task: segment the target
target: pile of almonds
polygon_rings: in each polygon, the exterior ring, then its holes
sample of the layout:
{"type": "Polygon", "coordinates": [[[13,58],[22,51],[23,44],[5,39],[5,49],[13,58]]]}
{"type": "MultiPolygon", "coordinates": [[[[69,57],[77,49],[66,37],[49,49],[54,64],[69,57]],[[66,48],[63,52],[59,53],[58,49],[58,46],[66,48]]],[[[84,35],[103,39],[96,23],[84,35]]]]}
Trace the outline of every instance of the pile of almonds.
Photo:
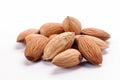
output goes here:
{"type": "Polygon", "coordinates": [[[110,35],[106,32],[100,29],[94,28],[88,28],[82,29],[81,23],[77,19],[73,17],[68,16],[64,19],[63,23],[47,23],[41,26],[40,29],[29,29],[22,32],[21,32],[17,38],[17,42],[20,42],[25,44],[26,45],[25,52],[24,51],[25,56],[28,60],[33,61],[35,62],[40,60],[51,61],[51,63],[57,66],[65,68],[72,67],[80,64],[81,63],[82,63],[83,58],[87,60],[90,64],[91,63],[95,65],[98,65],[102,63],[102,51],[109,47],[108,46],[105,41],[109,39],[110,37],[110,35]]]}

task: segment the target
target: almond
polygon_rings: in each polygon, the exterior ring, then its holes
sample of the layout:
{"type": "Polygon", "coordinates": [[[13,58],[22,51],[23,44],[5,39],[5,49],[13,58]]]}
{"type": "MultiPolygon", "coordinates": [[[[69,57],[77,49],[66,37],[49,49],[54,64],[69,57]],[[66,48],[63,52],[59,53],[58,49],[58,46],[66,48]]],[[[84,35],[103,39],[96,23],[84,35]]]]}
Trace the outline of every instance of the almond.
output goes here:
{"type": "Polygon", "coordinates": [[[100,47],[92,40],[86,37],[81,35],[82,36],[77,37],[78,42],[77,40],[78,44],[78,46],[79,50],[85,59],[89,61],[90,63],[98,65],[102,63],[102,56],[100,47]]]}
{"type": "Polygon", "coordinates": [[[64,22],[63,20],[63,25],[64,31],[69,32],[75,32],[75,34],[80,34],[81,28],[81,24],[77,19],[73,17],[67,16],[67,18],[65,18],[64,22]]]}
{"type": "Polygon", "coordinates": [[[53,57],[52,64],[56,64],[54,65],[65,68],[72,67],[77,65],[81,63],[82,57],[79,51],[75,49],[68,49],[60,53],[56,56],[55,57],[54,59],[53,57]]]}
{"type": "Polygon", "coordinates": [[[58,34],[64,32],[63,27],[64,26],[60,23],[47,23],[43,25],[42,25],[40,29],[40,33],[45,36],[49,36],[53,34],[58,34]]]}
{"type": "Polygon", "coordinates": [[[30,28],[32,29],[28,29],[20,33],[18,37],[17,38],[17,42],[24,42],[26,36],[27,36],[31,34],[36,34],[40,33],[39,29],[38,29],[30,28]]]}
{"type": "Polygon", "coordinates": [[[85,28],[87,29],[82,29],[81,34],[89,35],[97,37],[105,41],[106,40],[110,38],[110,34],[109,34],[106,32],[100,29],[94,28],[85,28]]]}
{"type": "Polygon", "coordinates": [[[54,37],[58,35],[59,34],[51,34],[53,35],[49,36],[49,41],[53,39],[54,37]]]}
{"type": "Polygon", "coordinates": [[[42,35],[34,34],[30,34],[32,35],[28,35],[26,38],[26,43],[25,56],[28,60],[33,61],[38,61],[41,57],[44,49],[48,41],[48,38],[42,35]]]}
{"type": "Polygon", "coordinates": [[[71,47],[74,41],[75,34],[72,32],[65,32],[63,33],[62,33],[58,35],[51,40],[49,41],[44,50],[43,60],[44,59],[45,60],[49,60],[53,59],[56,55],[65,50],[71,47]]]}
{"type": "Polygon", "coordinates": [[[92,36],[84,35],[86,37],[92,40],[99,46],[101,50],[103,50],[109,47],[108,46],[106,43],[104,43],[106,42],[96,37],[92,36]]]}

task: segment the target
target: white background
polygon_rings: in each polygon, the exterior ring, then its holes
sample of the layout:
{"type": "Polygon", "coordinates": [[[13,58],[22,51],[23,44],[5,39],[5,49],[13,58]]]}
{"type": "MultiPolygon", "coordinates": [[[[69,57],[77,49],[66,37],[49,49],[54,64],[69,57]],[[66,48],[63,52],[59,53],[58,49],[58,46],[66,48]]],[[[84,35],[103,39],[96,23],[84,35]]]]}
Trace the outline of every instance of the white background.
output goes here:
{"type": "Polygon", "coordinates": [[[0,0],[0,53],[0,80],[119,80],[120,78],[120,28],[119,30],[120,24],[120,4],[119,0],[0,0]],[[37,63],[32,63],[25,59],[24,54],[24,50],[25,46],[16,42],[16,39],[19,33],[22,31],[32,27],[35,28],[40,28],[41,25],[47,22],[62,22],[64,18],[69,15],[75,17],[81,21],[83,29],[84,28],[89,27],[93,27],[105,30],[106,31],[111,34],[111,39],[108,40],[108,41],[110,48],[106,50],[103,54],[103,63],[101,67],[88,64],[83,64],[83,65],[68,69],[64,69],[57,67],[53,65],[48,62],[41,61],[37,63]]]}

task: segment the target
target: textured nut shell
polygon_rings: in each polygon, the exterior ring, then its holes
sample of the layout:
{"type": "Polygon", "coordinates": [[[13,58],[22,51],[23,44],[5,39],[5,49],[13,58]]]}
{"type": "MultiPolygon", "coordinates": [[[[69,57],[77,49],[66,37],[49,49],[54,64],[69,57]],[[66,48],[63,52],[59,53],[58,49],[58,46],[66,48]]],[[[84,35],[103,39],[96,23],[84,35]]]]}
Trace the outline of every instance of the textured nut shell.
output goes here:
{"type": "Polygon", "coordinates": [[[110,38],[110,34],[109,34],[106,32],[100,29],[94,28],[85,28],[87,29],[82,29],[81,34],[89,35],[97,37],[103,40],[106,40],[110,38]]]}
{"type": "Polygon", "coordinates": [[[92,40],[99,46],[101,50],[103,50],[109,47],[108,46],[106,43],[104,43],[106,42],[96,37],[92,36],[84,35],[86,37],[92,40]]]}
{"type": "Polygon", "coordinates": [[[65,50],[71,47],[74,41],[75,34],[72,32],[65,32],[63,33],[62,33],[58,35],[51,40],[49,41],[44,50],[43,60],[44,59],[45,60],[49,60],[53,59],[56,55],[65,50]]]}
{"type": "Polygon", "coordinates": [[[26,36],[30,35],[31,34],[36,34],[40,33],[39,29],[35,29],[31,28],[32,29],[28,29],[20,33],[18,37],[17,38],[17,42],[24,42],[26,36]]]}
{"type": "Polygon", "coordinates": [[[42,35],[34,34],[32,34],[28,36],[27,35],[26,40],[27,42],[25,43],[27,43],[26,46],[25,52],[25,56],[28,60],[35,61],[39,60],[41,57],[44,49],[48,41],[48,38],[42,35]]]}
{"type": "Polygon", "coordinates": [[[59,34],[51,34],[53,35],[49,36],[49,42],[51,40],[59,34]]]}
{"type": "Polygon", "coordinates": [[[64,32],[63,27],[64,26],[60,23],[47,23],[43,25],[42,25],[40,29],[40,33],[45,36],[49,36],[53,34],[58,34],[64,32]]]}
{"type": "Polygon", "coordinates": [[[80,36],[78,39],[78,46],[79,50],[81,53],[86,59],[86,61],[87,59],[90,63],[95,64],[97,65],[102,63],[102,56],[100,47],[93,41],[90,39],[84,36],[80,36]]]}
{"type": "Polygon", "coordinates": [[[81,64],[82,57],[79,51],[75,49],[68,49],[60,53],[56,56],[55,57],[54,59],[53,57],[52,64],[56,64],[54,65],[65,68],[72,67],[78,65],[80,62],[81,64]]]}
{"type": "Polygon", "coordinates": [[[81,24],[77,19],[73,17],[67,16],[67,18],[65,18],[64,22],[63,20],[63,27],[66,32],[75,32],[75,34],[80,34],[81,28],[81,24]]]}

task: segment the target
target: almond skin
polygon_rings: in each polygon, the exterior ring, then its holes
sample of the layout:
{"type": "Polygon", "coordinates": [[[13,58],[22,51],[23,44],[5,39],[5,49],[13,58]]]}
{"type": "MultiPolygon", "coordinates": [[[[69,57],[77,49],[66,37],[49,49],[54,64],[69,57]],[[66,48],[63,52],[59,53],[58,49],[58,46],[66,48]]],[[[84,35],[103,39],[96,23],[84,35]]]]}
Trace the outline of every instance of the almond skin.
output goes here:
{"type": "Polygon", "coordinates": [[[42,25],[40,29],[41,34],[48,37],[49,36],[53,34],[58,34],[64,32],[63,27],[64,26],[60,23],[47,23],[43,25],[42,25]]]}
{"type": "Polygon", "coordinates": [[[30,28],[32,29],[28,29],[20,33],[18,37],[17,38],[17,42],[24,42],[26,36],[30,35],[31,34],[39,34],[40,33],[39,29],[38,29],[30,28]]]}
{"type": "Polygon", "coordinates": [[[49,36],[49,42],[51,40],[59,34],[51,34],[53,35],[49,36]]]}
{"type": "Polygon", "coordinates": [[[82,57],[81,53],[77,50],[75,49],[68,49],[60,53],[56,56],[55,57],[54,59],[53,57],[52,64],[53,64],[60,67],[67,68],[75,66],[81,63],[82,57]]]}
{"type": "Polygon", "coordinates": [[[94,28],[85,28],[87,29],[82,29],[81,34],[83,34],[97,37],[105,41],[106,40],[108,40],[110,38],[110,34],[109,34],[106,32],[100,29],[94,28]]]}
{"type": "Polygon", "coordinates": [[[108,48],[108,45],[105,43],[106,42],[96,37],[92,36],[84,35],[86,37],[92,40],[99,46],[101,50],[106,50],[104,49],[108,48]]]}
{"type": "Polygon", "coordinates": [[[75,34],[80,34],[81,28],[81,23],[80,23],[78,19],[77,21],[77,19],[73,17],[67,16],[63,22],[63,25],[64,31],[69,32],[75,32],[75,34]]]}
{"type": "Polygon", "coordinates": [[[72,32],[65,32],[63,33],[62,33],[58,35],[51,40],[49,41],[44,50],[43,60],[44,59],[45,60],[49,60],[53,59],[56,55],[65,50],[71,47],[74,41],[75,34],[72,32]]]}
{"type": "Polygon", "coordinates": [[[84,36],[78,36],[76,40],[77,40],[78,44],[78,46],[79,50],[85,59],[89,61],[89,62],[93,64],[98,65],[102,63],[102,55],[100,47],[92,40],[84,36]]]}
{"type": "Polygon", "coordinates": [[[48,39],[48,38],[42,35],[36,34],[32,34],[26,37],[26,43],[25,56],[28,60],[33,61],[38,61],[41,57],[43,53],[43,51],[46,45],[47,45],[48,39]]]}

